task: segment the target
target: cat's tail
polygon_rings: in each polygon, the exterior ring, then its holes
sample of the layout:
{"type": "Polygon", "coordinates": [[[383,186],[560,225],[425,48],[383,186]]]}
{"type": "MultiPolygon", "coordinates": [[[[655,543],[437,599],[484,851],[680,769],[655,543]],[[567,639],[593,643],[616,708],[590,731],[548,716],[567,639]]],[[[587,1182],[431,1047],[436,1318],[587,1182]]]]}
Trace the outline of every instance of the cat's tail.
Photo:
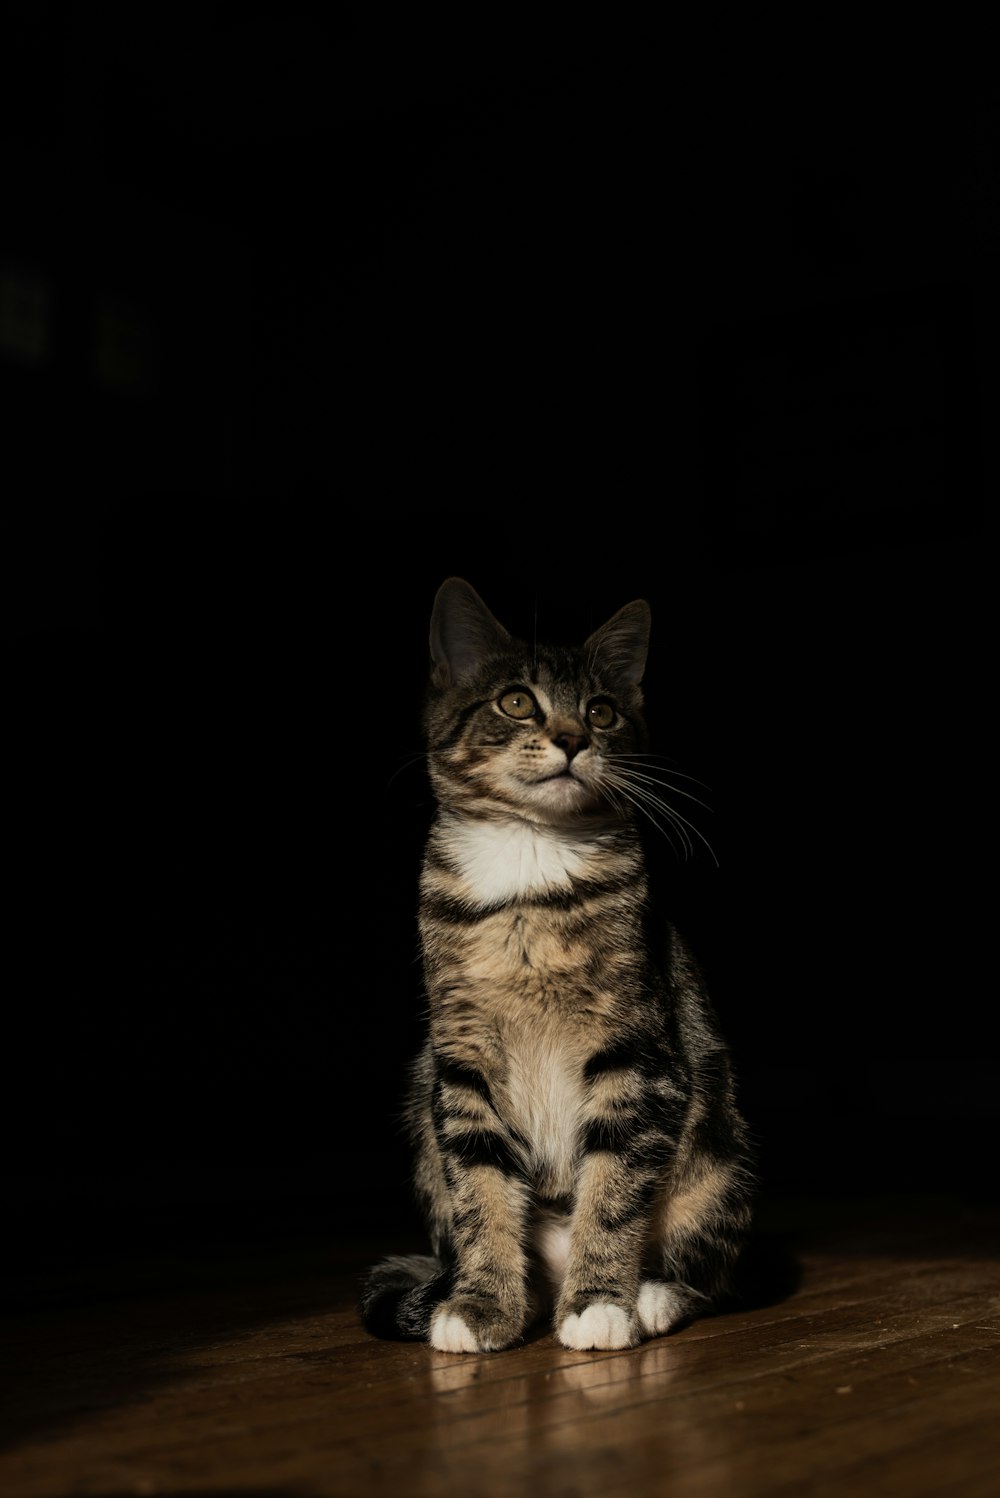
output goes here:
{"type": "Polygon", "coordinates": [[[364,1327],[376,1337],[394,1340],[423,1340],[427,1339],[433,1310],[449,1293],[453,1276],[437,1257],[422,1255],[399,1255],[387,1258],[375,1265],[365,1277],[360,1298],[360,1312],[364,1327]]]}

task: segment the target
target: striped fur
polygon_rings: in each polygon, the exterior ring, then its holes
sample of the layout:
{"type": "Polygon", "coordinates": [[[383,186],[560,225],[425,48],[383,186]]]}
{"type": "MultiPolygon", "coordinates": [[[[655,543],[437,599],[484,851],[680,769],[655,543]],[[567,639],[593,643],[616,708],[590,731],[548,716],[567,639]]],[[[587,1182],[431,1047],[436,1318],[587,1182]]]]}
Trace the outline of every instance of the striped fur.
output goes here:
{"type": "Polygon", "coordinates": [[[416,1158],[416,1184],[429,1227],[433,1256],[386,1259],[369,1273],[361,1296],[364,1322],[375,1335],[426,1338],[439,1350],[458,1352],[508,1348],[540,1316],[551,1316],[558,1340],[578,1349],[627,1347],[718,1307],[749,1224],[750,1171],[746,1131],[735,1102],[729,1058],[693,957],[667,921],[654,922],[642,844],[625,766],[648,751],[640,690],[649,634],[649,607],[641,600],[626,606],[577,650],[528,646],[512,639],[465,581],[450,578],[438,591],[431,622],[431,677],[425,716],[429,768],[438,808],[426,850],[420,888],[420,926],[429,1012],[428,1040],[414,1067],[408,1114],[416,1158]]]}

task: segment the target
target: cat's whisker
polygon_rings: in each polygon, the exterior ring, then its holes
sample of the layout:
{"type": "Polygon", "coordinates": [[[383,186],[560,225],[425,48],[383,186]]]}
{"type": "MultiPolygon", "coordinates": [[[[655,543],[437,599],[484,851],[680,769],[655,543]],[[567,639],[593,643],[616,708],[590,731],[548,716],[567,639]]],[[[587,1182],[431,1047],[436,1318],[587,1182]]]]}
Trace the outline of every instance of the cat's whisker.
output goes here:
{"type": "Polygon", "coordinates": [[[660,803],[662,810],[684,839],[692,857],[695,851],[694,845],[687,832],[691,833],[703,846],[716,866],[719,867],[719,861],[709,841],[695,824],[686,818],[674,808],[670,808],[666,803],[660,803]],[[687,831],[681,832],[682,827],[687,831]]]}
{"type": "Polygon", "coordinates": [[[398,765],[385,782],[384,789],[386,794],[398,778],[416,764],[424,764],[426,760],[426,752],[422,750],[410,755],[398,765]]]}
{"type": "MultiPolygon", "coordinates": [[[[658,821],[656,812],[665,818],[680,839],[688,857],[694,856],[694,845],[690,833],[701,842],[718,867],[718,860],[709,842],[695,825],[648,787],[662,783],[651,777],[640,774],[629,768],[616,770],[612,768],[606,771],[604,783],[611,785],[628,799],[633,806],[672,841],[658,821]]],[[[688,795],[677,787],[668,787],[678,794],[688,795]]],[[[696,797],[687,797],[704,806],[696,797]]]]}
{"type": "Polygon", "coordinates": [[[685,858],[693,853],[693,847],[681,821],[667,804],[660,798],[653,795],[640,786],[619,779],[614,781],[615,787],[629,804],[643,815],[665,836],[672,846],[676,846],[668,830],[660,824],[657,814],[664,817],[680,838],[685,858]]]}
{"type": "Polygon", "coordinates": [[[626,798],[620,798],[613,793],[607,786],[602,786],[602,792],[605,800],[610,804],[612,808],[619,817],[625,817],[627,814],[626,808],[628,803],[626,798]]]}
{"type": "Polygon", "coordinates": [[[656,770],[662,774],[668,774],[700,786],[707,791],[711,790],[710,785],[696,777],[687,774],[674,767],[675,763],[670,757],[654,755],[647,753],[616,752],[611,757],[615,762],[627,760],[644,767],[656,770]],[[661,767],[669,767],[665,770],[661,767]]]}
{"type": "Polygon", "coordinates": [[[621,763],[625,756],[613,754],[606,757],[605,765],[614,767],[615,774],[627,783],[651,787],[683,797],[711,812],[711,807],[708,802],[681,787],[674,784],[662,770],[639,761],[628,764],[621,763]]]}
{"type": "MultiPolygon", "coordinates": [[[[711,812],[709,804],[698,797],[666,781],[661,771],[659,775],[647,775],[630,765],[624,768],[630,776],[647,784],[654,785],[663,785],[674,793],[694,802],[711,812]]],[[[625,756],[609,756],[609,762],[616,762],[625,756]]]]}

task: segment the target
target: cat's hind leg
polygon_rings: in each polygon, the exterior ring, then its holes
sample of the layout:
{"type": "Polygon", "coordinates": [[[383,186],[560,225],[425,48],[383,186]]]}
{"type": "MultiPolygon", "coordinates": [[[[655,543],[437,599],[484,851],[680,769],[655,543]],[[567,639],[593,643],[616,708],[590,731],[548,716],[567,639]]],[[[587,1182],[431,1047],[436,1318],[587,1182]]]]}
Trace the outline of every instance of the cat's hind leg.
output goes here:
{"type": "Polygon", "coordinates": [[[696,1317],[717,1311],[730,1293],[733,1273],[746,1239],[751,1217],[748,1182],[740,1161],[716,1162],[666,1195],[658,1216],[650,1273],[641,1286],[638,1311],[646,1336],[661,1335],[696,1317]]]}

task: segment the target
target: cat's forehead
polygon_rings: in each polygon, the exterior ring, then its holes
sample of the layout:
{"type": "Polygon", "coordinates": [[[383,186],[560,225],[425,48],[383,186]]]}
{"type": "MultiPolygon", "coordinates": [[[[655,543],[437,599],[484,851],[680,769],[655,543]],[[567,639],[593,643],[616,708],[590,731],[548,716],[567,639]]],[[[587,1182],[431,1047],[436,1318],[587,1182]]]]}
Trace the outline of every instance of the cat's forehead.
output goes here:
{"type": "Polygon", "coordinates": [[[494,662],[493,675],[498,682],[524,684],[552,689],[565,688],[581,688],[594,681],[594,664],[580,647],[553,645],[533,646],[523,642],[513,642],[514,648],[504,654],[494,662]]]}

